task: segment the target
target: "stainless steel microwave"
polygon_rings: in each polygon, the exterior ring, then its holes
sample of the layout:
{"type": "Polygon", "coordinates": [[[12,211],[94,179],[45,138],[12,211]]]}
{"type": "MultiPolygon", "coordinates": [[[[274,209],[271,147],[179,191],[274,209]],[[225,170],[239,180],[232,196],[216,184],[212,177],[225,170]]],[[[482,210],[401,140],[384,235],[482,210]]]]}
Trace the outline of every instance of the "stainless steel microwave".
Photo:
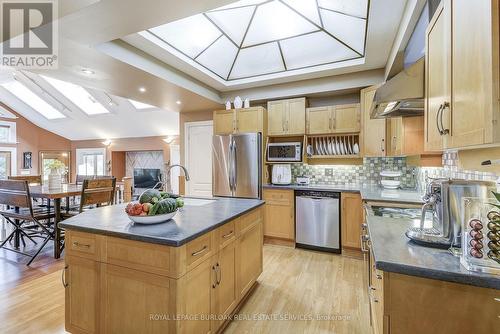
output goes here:
{"type": "Polygon", "coordinates": [[[284,142],[282,143],[267,143],[267,161],[274,162],[298,162],[302,161],[302,142],[284,142]]]}

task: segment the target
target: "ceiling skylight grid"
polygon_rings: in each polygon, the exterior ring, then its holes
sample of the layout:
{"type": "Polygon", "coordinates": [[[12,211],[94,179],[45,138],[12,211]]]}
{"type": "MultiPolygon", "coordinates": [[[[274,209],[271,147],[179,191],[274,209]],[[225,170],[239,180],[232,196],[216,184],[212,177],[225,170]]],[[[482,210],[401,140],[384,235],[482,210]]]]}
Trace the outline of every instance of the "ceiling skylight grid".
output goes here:
{"type": "Polygon", "coordinates": [[[90,94],[87,90],[80,86],[74,84],[49,77],[41,75],[44,80],[45,80],[58,91],[69,100],[77,107],[81,109],[85,114],[90,115],[106,114],[110,112],[90,94]]]}
{"type": "Polygon", "coordinates": [[[34,110],[46,118],[50,120],[66,118],[66,116],[52,106],[36,94],[23,84],[16,80],[14,80],[0,85],[8,91],[18,99],[26,104],[34,110]]]}
{"type": "Polygon", "coordinates": [[[229,5],[150,29],[146,31],[164,43],[166,48],[171,48],[191,62],[205,69],[222,80],[227,81],[243,79],[301,69],[306,69],[324,65],[347,61],[364,57],[368,22],[369,0],[241,0],[229,5]]]}

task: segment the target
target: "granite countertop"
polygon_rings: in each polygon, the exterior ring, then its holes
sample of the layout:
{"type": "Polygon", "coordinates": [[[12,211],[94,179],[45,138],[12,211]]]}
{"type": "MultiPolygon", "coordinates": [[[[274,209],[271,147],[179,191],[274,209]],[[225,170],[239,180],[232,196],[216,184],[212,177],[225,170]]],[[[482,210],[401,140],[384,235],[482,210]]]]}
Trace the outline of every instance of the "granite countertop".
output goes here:
{"type": "Polygon", "coordinates": [[[367,216],[367,221],[369,230],[371,246],[376,268],[383,271],[439,280],[495,289],[500,289],[500,276],[469,271],[461,266],[459,257],[455,257],[447,250],[426,247],[418,245],[410,241],[405,235],[407,228],[417,223],[407,219],[397,219],[374,216],[367,216]]]}
{"type": "Polygon", "coordinates": [[[397,190],[384,189],[376,185],[341,184],[317,184],[305,186],[296,184],[284,185],[265,184],[263,188],[278,189],[307,190],[346,192],[353,192],[360,193],[363,200],[368,201],[391,202],[404,203],[421,204],[423,203],[422,199],[423,193],[415,190],[395,189],[397,190]]]}
{"type": "Polygon", "coordinates": [[[176,247],[184,244],[264,204],[264,201],[255,199],[218,198],[211,203],[202,206],[186,204],[175,216],[172,220],[164,223],[149,225],[133,224],[125,213],[125,204],[104,207],[90,210],[61,222],[60,227],[67,229],[118,237],[133,240],[167,245],[176,247]]]}

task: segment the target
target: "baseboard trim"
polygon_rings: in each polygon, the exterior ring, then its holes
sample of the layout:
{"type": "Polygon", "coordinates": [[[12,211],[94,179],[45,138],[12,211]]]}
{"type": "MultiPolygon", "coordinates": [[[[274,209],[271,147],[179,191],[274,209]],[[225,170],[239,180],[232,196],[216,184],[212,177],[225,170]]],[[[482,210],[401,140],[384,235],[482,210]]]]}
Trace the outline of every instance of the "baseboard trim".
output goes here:
{"type": "Polygon", "coordinates": [[[264,244],[268,244],[275,245],[290,247],[295,248],[295,241],[293,240],[281,238],[264,236],[264,244]]]}

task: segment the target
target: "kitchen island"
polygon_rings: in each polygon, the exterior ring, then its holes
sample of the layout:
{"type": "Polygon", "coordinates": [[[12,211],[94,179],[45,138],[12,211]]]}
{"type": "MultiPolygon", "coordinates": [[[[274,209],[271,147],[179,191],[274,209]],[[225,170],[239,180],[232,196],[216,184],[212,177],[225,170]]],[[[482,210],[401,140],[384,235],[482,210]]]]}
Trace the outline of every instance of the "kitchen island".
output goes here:
{"type": "Polygon", "coordinates": [[[223,328],[234,311],[251,291],[262,271],[263,219],[261,206],[265,203],[261,200],[220,198],[215,200],[187,199],[186,204],[170,222],[152,225],[136,225],[130,221],[124,211],[124,205],[111,206],[91,210],[69,219],[60,224],[65,230],[66,252],[63,281],[66,291],[66,331],[74,333],[215,333],[223,328]]]}
{"type": "Polygon", "coordinates": [[[497,331],[500,312],[500,276],[468,271],[460,265],[460,260],[447,250],[425,247],[411,242],[405,235],[405,231],[418,223],[410,219],[382,217],[367,215],[366,219],[369,233],[369,260],[367,268],[371,310],[375,333],[492,333],[497,331]]]}

